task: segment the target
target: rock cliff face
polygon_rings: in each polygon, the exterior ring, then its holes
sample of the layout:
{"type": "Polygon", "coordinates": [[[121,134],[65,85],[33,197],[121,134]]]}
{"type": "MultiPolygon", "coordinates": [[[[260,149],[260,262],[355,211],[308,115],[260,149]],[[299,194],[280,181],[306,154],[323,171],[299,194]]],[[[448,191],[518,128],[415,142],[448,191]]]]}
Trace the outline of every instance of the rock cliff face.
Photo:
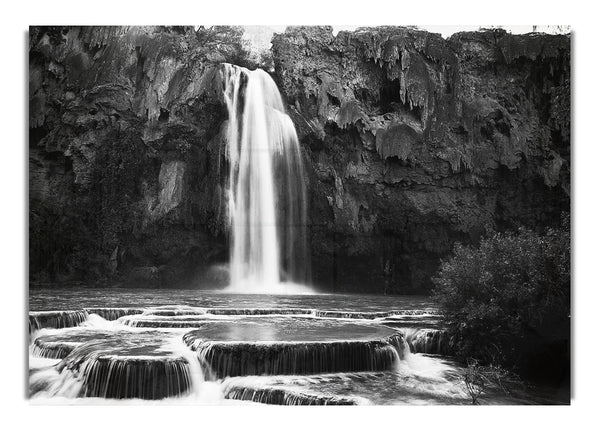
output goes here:
{"type": "MultiPolygon", "coordinates": [[[[376,28],[333,34],[328,27],[291,28],[273,38],[274,74],[301,139],[309,177],[311,247],[314,284],[330,290],[401,293],[427,292],[440,258],[447,255],[455,241],[476,242],[486,228],[505,229],[521,225],[540,227],[557,223],[560,212],[570,210],[570,37],[533,34],[518,36],[499,31],[459,33],[446,40],[437,35],[407,28],[376,28]]],[[[35,282],[77,280],[164,285],[197,283],[213,264],[227,261],[227,242],[222,199],[223,145],[227,114],[223,101],[220,62],[249,65],[237,40],[229,34],[184,28],[132,28],[31,28],[30,39],[30,279],[35,282]]]]}
{"type": "Polygon", "coordinates": [[[102,28],[31,28],[30,36],[30,269],[32,281],[50,281],[79,280],[104,282],[113,278],[135,284],[167,284],[188,281],[211,262],[228,258],[218,212],[220,195],[217,166],[220,142],[213,141],[226,117],[217,64],[234,60],[240,49],[217,33],[196,32],[188,28],[102,28]]]}
{"type": "Polygon", "coordinates": [[[475,242],[487,228],[504,229],[523,225],[537,227],[555,223],[561,211],[569,210],[570,142],[570,41],[568,36],[529,35],[518,36],[499,31],[454,34],[448,41],[437,35],[409,29],[385,28],[340,32],[335,38],[329,28],[295,28],[274,37],[273,47],[276,75],[289,104],[310,162],[313,268],[316,278],[339,286],[376,287],[395,292],[426,291],[440,258],[449,252],[454,241],[475,242]]]}

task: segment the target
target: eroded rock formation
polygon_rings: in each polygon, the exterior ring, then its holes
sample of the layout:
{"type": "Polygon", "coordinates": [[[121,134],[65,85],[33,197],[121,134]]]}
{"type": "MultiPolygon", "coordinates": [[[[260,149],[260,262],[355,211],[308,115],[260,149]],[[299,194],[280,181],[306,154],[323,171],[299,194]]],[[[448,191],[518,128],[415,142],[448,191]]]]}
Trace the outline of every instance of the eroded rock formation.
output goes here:
{"type": "Polygon", "coordinates": [[[213,212],[221,195],[215,168],[219,151],[218,143],[211,143],[226,117],[216,66],[237,54],[235,45],[214,35],[177,28],[110,27],[106,28],[32,28],[30,34],[30,253],[31,277],[34,281],[97,280],[118,277],[135,284],[167,284],[190,278],[194,269],[227,256],[219,215],[213,212]]]}
{"type": "MultiPolygon", "coordinates": [[[[331,290],[401,293],[425,292],[431,286],[430,278],[455,241],[475,242],[487,228],[506,229],[522,225],[537,227],[556,224],[561,211],[569,211],[570,167],[570,37],[535,34],[514,36],[499,30],[456,34],[449,38],[408,28],[379,28],[332,34],[330,27],[291,28],[273,38],[274,78],[278,83],[301,140],[309,176],[311,251],[315,284],[331,290]]],[[[196,284],[212,265],[228,258],[223,202],[223,143],[227,118],[219,64],[225,62],[250,66],[235,31],[212,31],[183,28],[138,27],[70,28],[30,28],[30,278],[32,282],[98,281],[148,285],[196,284]]]]}
{"type": "Polygon", "coordinates": [[[426,290],[442,256],[447,255],[455,241],[475,242],[487,228],[504,229],[523,225],[535,227],[555,224],[561,211],[568,211],[570,164],[570,40],[568,36],[512,35],[499,31],[455,34],[447,40],[435,34],[410,29],[382,28],[332,34],[331,28],[293,28],[273,38],[274,61],[279,85],[287,100],[309,160],[312,227],[313,275],[331,286],[350,286],[369,291],[369,285],[396,292],[413,292],[426,290]]]}

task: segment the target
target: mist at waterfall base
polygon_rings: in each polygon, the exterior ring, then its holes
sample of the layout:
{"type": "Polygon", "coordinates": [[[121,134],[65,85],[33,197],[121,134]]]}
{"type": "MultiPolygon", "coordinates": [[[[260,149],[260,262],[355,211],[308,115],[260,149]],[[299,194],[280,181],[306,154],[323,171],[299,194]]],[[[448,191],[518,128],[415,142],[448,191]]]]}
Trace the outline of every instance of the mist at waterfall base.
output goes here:
{"type": "Polygon", "coordinates": [[[312,289],[306,285],[310,279],[310,264],[307,241],[307,201],[306,180],[300,147],[293,123],[285,111],[281,96],[275,83],[267,73],[260,69],[253,71],[224,63],[222,71],[225,88],[224,95],[228,110],[227,147],[226,155],[229,165],[227,188],[228,219],[230,231],[230,285],[227,291],[242,293],[291,294],[313,293],[312,289]]]}

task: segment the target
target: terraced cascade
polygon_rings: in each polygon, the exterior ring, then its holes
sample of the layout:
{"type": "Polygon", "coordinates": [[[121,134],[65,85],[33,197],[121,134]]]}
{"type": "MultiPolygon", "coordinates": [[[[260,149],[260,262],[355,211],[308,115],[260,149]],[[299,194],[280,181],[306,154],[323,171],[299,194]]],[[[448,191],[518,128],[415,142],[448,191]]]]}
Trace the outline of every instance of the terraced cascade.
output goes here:
{"type": "Polygon", "coordinates": [[[58,332],[52,335],[44,335],[36,337],[32,344],[30,349],[33,356],[50,359],[63,359],[69,355],[73,350],[82,345],[89,342],[100,341],[114,337],[114,332],[98,330],[94,331],[86,328],[71,328],[71,329],[58,332]]]}
{"type": "Polygon", "coordinates": [[[63,384],[58,386],[46,385],[36,385],[31,395],[41,392],[60,394],[66,385],[76,397],[127,398],[135,398],[153,400],[182,395],[192,389],[192,371],[194,367],[176,347],[179,337],[153,331],[140,332],[122,331],[95,331],[87,329],[72,329],[53,335],[44,335],[35,339],[32,349],[32,355],[47,358],[63,359],[55,366],[63,384]]]}
{"type": "Polygon", "coordinates": [[[387,316],[380,322],[387,326],[397,328],[403,335],[412,353],[419,353],[445,355],[452,355],[453,342],[441,323],[440,316],[433,312],[428,312],[421,314],[398,313],[387,316]]]}
{"type": "MultiPolygon", "coordinates": [[[[421,298],[326,295],[284,297],[203,292],[199,297],[179,291],[141,291],[137,292],[138,307],[131,292],[125,292],[122,307],[114,307],[114,296],[107,297],[105,307],[98,298],[62,297],[63,311],[42,310],[30,312],[29,379],[31,401],[44,403],[53,400],[76,403],[101,399],[188,403],[257,403],[295,405],[434,404],[467,404],[471,402],[462,383],[462,367],[452,360],[452,346],[433,304],[421,298]]],[[[483,395],[485,403],[515,403],[514,399],[500,392],[483,395]]],[[[553,401],[527,394],[518,403],[547,403],[553,401]]]]}
{"type": "Polygon", "coordinates": [[[225,379],[223,385],[226,398],[276,403],[279,397],[285,397],[286,404],[307,405],[364,405],[375,404],[379,405],[394,404],[405,402],[415,404],[460,404],[464,402],[464,394],[459,384],[460,376],[454,370],[453,364],[449,361],[438,361],[428,358],[422,358],[431,365],[427,372],[411,370],[407,365],[394,370],[374,372],[337,373],[302,376],[266,376],[236,377],[225,379]]]}
{"type": "Polygon", "coordinates": [[[201,362],[218,378],[233,376],[256,375],[282,375],[362,371],[377,371],[390,369],[405,355],[405,345],[402,333],[380,326],[307,318],[272,318],[267,320],[255,319],[246,319],[229,322],[204,323],[200,328],[184,335],[183,339],[198,355],[201,362]]]}
{"type": "Polygon", "coordinates": [[[40,329],[49,327],[54,328],[64,328],[76,326],[86,320],[89,314],[84,310],[77,310],[73,311],[51,311],[29,312],[29,332],[30,334],[35,331],[40,329]]]}

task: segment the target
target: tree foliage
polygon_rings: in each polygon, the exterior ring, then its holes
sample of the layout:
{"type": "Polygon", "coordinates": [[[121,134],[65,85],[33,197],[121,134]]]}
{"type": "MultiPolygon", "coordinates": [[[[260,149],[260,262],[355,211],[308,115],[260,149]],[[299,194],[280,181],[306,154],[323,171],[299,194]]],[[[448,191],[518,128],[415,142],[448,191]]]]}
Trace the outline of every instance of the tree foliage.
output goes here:
{"type": "Polygon", "coordinates": [[[196,38],[202,46],[214,55],[216,53],[220,54],[219,62],[226,62],[251,69],[261,68],[270,72],[273,68],[273,60],[271,51],[268,49],[258,51],[244,36],[245,31],[243,27],[239,26],[211,26],[209,27],[199,27],[196,31],[196,38]]]}
{"type": "Polygon", "coordinates": [[[455,245],[453,256],[443,262],[439,272],[433,280],[435,285],[434,296],[443,309],[458,355],[464,359],[474,358],[488,364],[499,364],[527,373],[539,364],[541,355],[553,349],[553,355],[547,363],[564,361],[568,356],[570,305],[570,245],[569,218],[565,216],[559,229],[548,229],[542,234],[523,228],[516,233],[492,233],[482,240],[478,247],[455,245]]]}

